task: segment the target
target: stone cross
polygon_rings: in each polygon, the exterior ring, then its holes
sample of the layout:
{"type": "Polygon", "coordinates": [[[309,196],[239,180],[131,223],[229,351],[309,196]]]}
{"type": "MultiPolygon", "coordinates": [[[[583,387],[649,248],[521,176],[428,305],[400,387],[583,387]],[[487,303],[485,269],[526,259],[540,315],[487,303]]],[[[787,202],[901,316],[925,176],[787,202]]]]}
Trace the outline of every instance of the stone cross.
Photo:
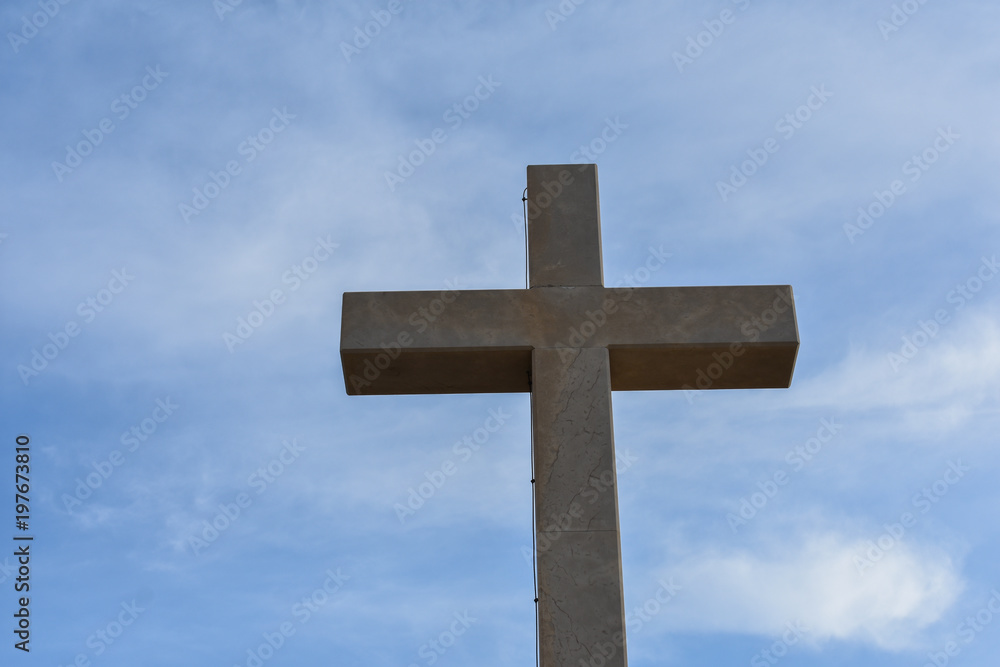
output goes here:
{"type": "Polygon", "coordinates": [[[798,347],[798,334],[790,286],[604,288],[596,165],[547,165],[527,168],[529,289],[506,290],[344,293],[341,340],[341,355],[348,394],[392,394],[530,392],[533,445],[539,651],[541,667],[626,667],[625,622],[611,401],[612,391],[789,387],[798,347]]]}

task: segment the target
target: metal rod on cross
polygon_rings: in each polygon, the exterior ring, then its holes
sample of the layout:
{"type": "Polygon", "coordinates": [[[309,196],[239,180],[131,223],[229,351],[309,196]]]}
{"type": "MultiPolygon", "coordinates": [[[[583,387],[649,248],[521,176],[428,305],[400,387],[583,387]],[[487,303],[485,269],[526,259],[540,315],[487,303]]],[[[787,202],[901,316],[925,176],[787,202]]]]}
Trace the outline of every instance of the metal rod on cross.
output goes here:
{"type": "Polygon", "coordinates": [[[604,288],[597,172],[596,165],[528,166],[528,225],[529,289],[504,290],[344,293],[340,355],[348,394],[390,394],[530,392],[535,474],[536,550],[540,659],[542,667],[578,667],[600,663],[609,667],[627,666],[624,600],[611,398],[611,391],[692,389],[781,388],[790,386],[799,341],[791,286],[604,288]],[[766,313],[770,321],[747,338],[743,326],[766,313]]]}

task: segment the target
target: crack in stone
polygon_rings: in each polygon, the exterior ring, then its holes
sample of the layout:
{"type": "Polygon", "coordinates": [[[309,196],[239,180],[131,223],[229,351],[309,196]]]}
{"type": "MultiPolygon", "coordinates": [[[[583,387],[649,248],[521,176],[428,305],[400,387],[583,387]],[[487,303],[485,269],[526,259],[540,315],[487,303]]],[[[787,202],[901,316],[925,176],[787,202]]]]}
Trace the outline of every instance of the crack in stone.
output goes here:
{"type": "MultiPolygon", "coordinates": [[[[569,503],[570,507],[575,502],[577,498],[583,494],[588,489],[590,485],[589,483],[591,479],[595,478],[595,473],[602,465],[602,460],[599,458],[593,469],[588,472],[586,476],[586,482],[580,490],[570,498],[569,503]]],[[[596,516],[588,521],[587,529],[589,529],[590,525],[596,516]]],[[[598,481],[599,477],[597,477],[598,481]]]]}

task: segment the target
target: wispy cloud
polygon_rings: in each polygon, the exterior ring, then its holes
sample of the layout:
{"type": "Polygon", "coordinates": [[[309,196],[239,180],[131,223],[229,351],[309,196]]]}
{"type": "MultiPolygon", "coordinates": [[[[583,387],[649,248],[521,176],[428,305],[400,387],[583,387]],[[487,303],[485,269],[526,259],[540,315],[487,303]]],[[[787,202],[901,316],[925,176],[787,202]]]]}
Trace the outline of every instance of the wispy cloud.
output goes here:
{"type": "Polygon", "coordinates": [[[662,570],[684,587],[684,595],[677,596],[665,613],[661,630],[745,633],[779,638],[791,622],[806,628],[805,643],[818,649],[831,640],[863,642],[894,651],[921,647],[921,631],[941,619],[965,588],[957,566],[948,555],[928,545],[912,546],[902,544],[888,554],[869,572],[860,575],[854,562],[868,545],[836,533],[806,535],[802,541],[777,541],[761,552],[707,553],[662,570]]]}

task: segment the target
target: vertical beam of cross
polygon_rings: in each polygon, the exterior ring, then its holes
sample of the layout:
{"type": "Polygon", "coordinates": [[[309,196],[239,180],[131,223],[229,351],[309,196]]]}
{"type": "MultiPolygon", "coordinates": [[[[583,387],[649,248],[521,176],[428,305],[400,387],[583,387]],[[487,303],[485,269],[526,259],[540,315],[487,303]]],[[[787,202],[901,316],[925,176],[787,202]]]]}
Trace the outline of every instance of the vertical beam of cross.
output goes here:
{"type": "MultiPolygon", "coordinates": [[[[609,351],[604,347],[536,347],[532,353],[531,417],[535,464],[536,538],[540,659],[542,667],[562,667],[603,664],[612,667],[626,666],[625,624],[614,442],[613,437],[609,351]]],[[[528,173],[529,287],[603,287],[597,172],[595,165],[573,166],[529,166],[528,173]]]]}

